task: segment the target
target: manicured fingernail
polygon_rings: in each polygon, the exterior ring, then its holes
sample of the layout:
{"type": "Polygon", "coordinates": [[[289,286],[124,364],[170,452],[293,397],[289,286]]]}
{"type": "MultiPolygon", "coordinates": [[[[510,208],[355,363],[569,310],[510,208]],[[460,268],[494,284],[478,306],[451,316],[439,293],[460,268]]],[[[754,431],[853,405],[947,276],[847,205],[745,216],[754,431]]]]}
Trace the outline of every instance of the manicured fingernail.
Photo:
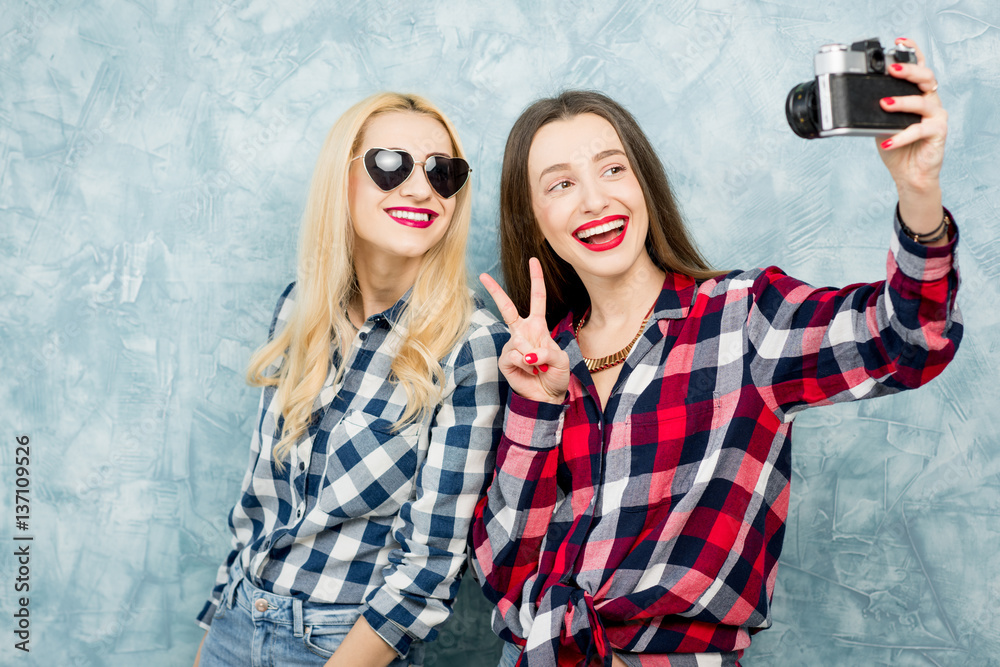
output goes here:
{"type": "Polygon", "coordinates": [[[897,64],[890,65],[892,69],[897,72],[901,72],[903,68],[903,66],[902,65],[897,63],[897,64]]]}
{"type": "Polygon", "coordinates": [[[546,364],[542,364],[537,367],[542,371],[540,372],[547,372],[548,368],[548,365],[546,364]]]}
{"type": "Polygon", "coordinates": [[[533,367],[532,370],[534,375],[538,375],[539,371],[537,367],[533,367]]]}
{"type": "Polygon", "coordinates": [[[537,362],[537,358],[536,354],[532,353],[528,353],[530,354],[525,355],[524,360],[525,358],[525,363],[530,364],[534,364],[537,362]]]}
{"type": "Polygon", "coordinates": [[[899,37],[895,39],[895,42],[898,43],[902,41],[907,41],[908,38],[903,37],[899,37]]]}
{"type": "Polygon", "coordinates": [[[892,147],[893,143],[891,139],[888,139],[881,143],[881,147],[884,149],[888,149],[892,147]]]}
{"type": "Polygon", "coordinates": [[[890,97],[885,97],[887,98],[882,98],[882,102],[888,106],[894,105],[896,103],[895,102],[894,98],[890,97]]]}

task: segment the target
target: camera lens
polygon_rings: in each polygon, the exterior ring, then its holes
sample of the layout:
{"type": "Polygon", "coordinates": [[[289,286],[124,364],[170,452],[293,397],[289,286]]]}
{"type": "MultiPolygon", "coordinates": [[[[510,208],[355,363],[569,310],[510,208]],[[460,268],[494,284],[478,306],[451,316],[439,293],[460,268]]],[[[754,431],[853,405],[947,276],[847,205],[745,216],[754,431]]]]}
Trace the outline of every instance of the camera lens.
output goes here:
{"type": "Polygon", "coordinates": [[[800,137],[810,139],[819,137],[817,120],[818,116],[815,95],[817,81],[813,80],[796,85],[790,92],[786,100],[786,118],[793,131],[800,137]]]}

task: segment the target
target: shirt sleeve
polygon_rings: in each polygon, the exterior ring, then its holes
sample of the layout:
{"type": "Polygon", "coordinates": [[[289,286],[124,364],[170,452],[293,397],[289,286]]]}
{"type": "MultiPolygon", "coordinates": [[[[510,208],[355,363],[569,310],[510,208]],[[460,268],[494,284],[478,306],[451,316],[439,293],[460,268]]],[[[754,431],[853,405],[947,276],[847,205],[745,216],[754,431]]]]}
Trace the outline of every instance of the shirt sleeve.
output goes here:
{"type": "Polygon", "coordinates": [[[924,247],[903,234],[897,217],[887,262],[887,280],[876,283],[851,285],[842,289],[814,288],[771,267],[759,273],[751,289],[753,299],[746,323],[752,377],[769,407],[785,422],[804,407],[879,396],[921,386],[939,374],[955,354],[964,330],[955,300],[959,279],[955,251],[958,238],[957,226],[952,225],[950,242],[944,247],[924,247]]]}
{"type": "Polygon", "coordinates": [[[486,495],[477,506],[473,530],[474,557],[473,564],[485,595],[496,607],[505,623],[493,625],[507,642],[527,635],[521,619],[522,591],[537,575],[540,551],[558,499],[557,471],[559,459],[559,443],[566,406],[531,401],[511,391],[505,413],[504,427],[497,454],[495,475],[486,495]]]}
{"type": "MultiPolygon", "coordinates": [[[[207,631],[220,604],[223,590],[228,582],[230,569],[244,547],[237,537],[237,531],[235,526],[237,521],[250,522],[242,508],[242,502],[237,502],[229,515],[228,524],[233,536],[231,542],[231,550],[217,572],[215,584],[209,597],[196,619],[197,623],[207,631]]],[[[268,340],[272,339],[277,328],[286,322],[294,302],[291,296],[295,283],[290,283],[279,297],[269,328],[268,340]]],[[[242,482],[239,498],[244,499],[252,481],[253,471],[259,458],[261,445],[259,434],[259,428],[255,428],[251,439],[249,465],[242,482]]],[[[261,390],[261,396],[258,408],[258,427],[266,405],[267,387],[261,390]]],[[[275,363],[268,371],[276,371],[278,367],[275,363]]]]}
{"type": "Polygon", "coordinates": [[[500,435],[501,394],[506,393],[506,384],[500,381],[497,359],[508,335],[501,323],[477,329],[462,346],[455,359],[453,382],[436,410],[430,426],[428,453],[418,473],[414,497],[402,506],[393,524],[393,535],[400,547],[392,552],[384,570],[385,584],[368,595],[364,616],[371,627],[402,656],[406,655],[414,637],[428,642],[438,635],[437,627],[449,617],[466,561],[469,532],[475,505],[485,489],[495,456],[495,444],[500,435]]]}

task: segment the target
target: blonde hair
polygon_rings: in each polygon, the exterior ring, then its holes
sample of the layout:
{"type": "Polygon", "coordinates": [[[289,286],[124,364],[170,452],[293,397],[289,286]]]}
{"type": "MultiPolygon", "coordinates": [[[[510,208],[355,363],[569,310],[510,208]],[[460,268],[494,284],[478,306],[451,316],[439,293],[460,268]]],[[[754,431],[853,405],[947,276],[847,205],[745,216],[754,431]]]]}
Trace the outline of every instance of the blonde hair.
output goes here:
{"type": "MultiPolygon", "coordinates": [[[[465,157],[454,126],[436,107],[420,96],[385,92],[374,95],[349,108],[330,129],[315,168],[301,227],[294,307],[286,325],[251,357],[246,379],[252,386],[277,386],[276,397],[285,423],[273,457],[279,466],[295,442],[306,432],[314,402],[334,364],[333,350],[340,351],[334,372],[336,385],[342,378],[355,329],[347,317],[346,308],[358,290],[353,257],[354,231],[349,215],[348,180],[350,161],[358,152],[368,122],[375,116],[396,111],[424,114],[440,122],[449,134],[455,156],[465,157]]],[[[469,328],[472,305],[467,286],[465,252],[471,212],[471,189],[468,183],[457,195],[454,213],[444,237],[424,255],[408,304],[396,325],[405,333],[391,365],[392,380],[403,386],[408,401],[395,426],[422,419],[438,403],[444,379],[440,362],[469,328]]]]}

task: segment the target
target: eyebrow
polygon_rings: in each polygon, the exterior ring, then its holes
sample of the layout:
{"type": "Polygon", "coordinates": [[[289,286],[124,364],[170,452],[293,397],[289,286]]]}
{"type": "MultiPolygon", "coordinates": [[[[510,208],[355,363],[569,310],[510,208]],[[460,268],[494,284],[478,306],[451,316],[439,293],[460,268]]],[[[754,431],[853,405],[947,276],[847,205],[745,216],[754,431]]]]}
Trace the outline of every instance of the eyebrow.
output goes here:
{"type": "MultiPolygon", "coordinates": [[[[625,155],[624,151],[620,149],[614,148],[597,153],[592,160],[594,162],[598,162],[613,155],[625,155]]],[[[543,170],[539,176],[539,180],[549,173],[557,171],[566,170],[570,168],[569,163],[558,163],[550,166],[543,170]]]]}

